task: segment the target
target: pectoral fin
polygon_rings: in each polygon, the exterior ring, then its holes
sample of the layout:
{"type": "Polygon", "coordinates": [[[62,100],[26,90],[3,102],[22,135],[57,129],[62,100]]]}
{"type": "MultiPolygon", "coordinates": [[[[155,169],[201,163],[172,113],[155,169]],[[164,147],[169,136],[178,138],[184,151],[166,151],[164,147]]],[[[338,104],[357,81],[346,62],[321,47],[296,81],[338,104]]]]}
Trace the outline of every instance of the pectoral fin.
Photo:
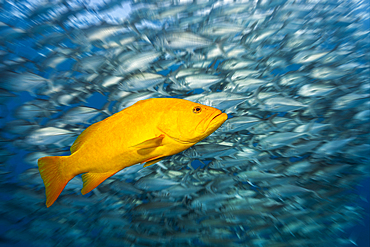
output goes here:
{"type": "Polygon", "coordinates": [[[156,148],[162,145],[162,141],[165,136],[166,135],[162,134],[160,136],[147,140],[139,144],[132,146],[133,147],[140,149],[156,148]]]}
{"type": "Polygon", "coordinates": [[[156,157],[153,159],[151,159],[147,161],[145,161],[145,163],[144,167],[146,167],[154,164],[160,161],[166,157],[162,157],[158,158],[156,157]]]}
{"type": "Polygon", "coordinates": [[[91,173],[91,172],[83,174],[82,176],[83,184],[83,188],[80,192],[84,195],[88,193],[94,189],[104,181],[119,171],[113,171],[115,172],[97,173],[91,173]]]}

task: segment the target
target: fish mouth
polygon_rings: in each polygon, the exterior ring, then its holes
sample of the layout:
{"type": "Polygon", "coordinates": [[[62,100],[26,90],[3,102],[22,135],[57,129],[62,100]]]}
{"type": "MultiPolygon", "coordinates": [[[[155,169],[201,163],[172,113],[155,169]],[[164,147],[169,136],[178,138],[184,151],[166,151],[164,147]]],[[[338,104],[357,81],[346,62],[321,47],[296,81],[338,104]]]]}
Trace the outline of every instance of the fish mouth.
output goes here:
{"type": "Polygon", "coordinates": [[[220,112],[220,113],[214,116],[210,121],[210,123],[219,116],[225,113],[220,112]]]}
{"type": "Polygon", "coordinates": [[[212,132],[216,130],[218,128],[226,121],[228,117],[226,113],[222,113],[221,111],[216,111],[214,114],[207,123],[205,127],[203,132],[212,132]]]}

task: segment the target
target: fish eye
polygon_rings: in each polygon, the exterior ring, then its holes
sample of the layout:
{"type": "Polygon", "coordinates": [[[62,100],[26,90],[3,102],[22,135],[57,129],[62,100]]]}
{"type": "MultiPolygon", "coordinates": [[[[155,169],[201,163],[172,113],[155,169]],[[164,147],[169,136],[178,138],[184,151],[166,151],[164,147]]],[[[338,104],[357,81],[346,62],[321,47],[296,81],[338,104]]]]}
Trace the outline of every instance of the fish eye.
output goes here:
{"type": "Polygon", "coordinates": [[[199,106],[195,106],[193,109],[193,113],[197,114],[201,112],[202,110],[203,109],[199,106]]]}

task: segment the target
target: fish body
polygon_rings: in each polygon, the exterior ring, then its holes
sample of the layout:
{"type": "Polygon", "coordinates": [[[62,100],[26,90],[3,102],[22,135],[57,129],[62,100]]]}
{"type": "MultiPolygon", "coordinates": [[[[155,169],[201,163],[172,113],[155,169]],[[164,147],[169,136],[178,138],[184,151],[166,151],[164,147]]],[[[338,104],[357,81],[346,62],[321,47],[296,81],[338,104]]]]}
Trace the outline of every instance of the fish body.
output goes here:
{"type": "Polygon", "coordinates": [[[327,157],[333,155],[338,152],[339,152],[345,147],[352,141],[356,138],[352,137],[351,138],[334,140],[328,142],[319,147],[314,154],[313,157],[318,158],[327,157]]]}
{"type": "Polygon", "coordinates": [[[199,144],[190,149],[183,153],[186,157],[203,159],[210,158],[216,158],[224,156],[229,156],[234,154],[238,151],[234,147],[226,145],[214,144],[199,144]]]}
{"type": "Polygon", "coordinates": [[[156,195],[159,196],[164,196],[169,197],[178,198],[186,196],[189,196],[190,194],[194,194],[204,188],[197,186],[190,186],[186,187],[179,185],[174,185],[170,187],[165,189],[160,190],[160,191],[156,194],[153,192],[152,193],[156,195]]]}
{"type": "Polygon", "coordinates": [[[352,93],[345,95],[338,98],[334,100],[334,101],[332,104],[332,109],[335,110],[344,110],[349,109],[355,107],[368,100],[369,100],[370,96],[370,94],[361,94],[352,93]]]}
{"type": "Polygon", "coordinates": [[[308,136],[308,134],[304,132],[302,133],[298,132],[285,132],[283,133],[277,133],[264,138],[259,142],[257,148],[259,148],[263,150],[271,150],[279,148],[285,146],[290,145],[297,140],[301,138],[304,138],[308,136]]]}
{"type": "Polygon", "coordinates": [[[273,97],[275,98],[270,98],[263,102],[264,103],[258,106],[262,110],[274,112],[283,112],[294,111],[303,108],[307,107],[307,106],[298,101],[297,101],[293,99],[281,97],[273,97]]]}
{"type": "Polygon", "coordinates": [[[292,147],[279,153],[281,156],[286,157],[299,157],[304,154],[310,152],[315,148],[322,142],[320,141],[313,141],[309,142],[305,142],[300,144],[295,145],[292,147]]]}
{"type": "Polygon", "coordinates": [[[279,117],[277,117],[270,121],[262,121],[248,128],[247,130],[253,134],[262,134],[272,132],[284,132],[289,131],[295,127],[296,127],[297,123],[290,119],[279,117]]]}
{"type": "Polygon", "coordinates": [[[225,122],[223,126],[219,129],[220,132],[227,133],[233,133],[239,131],[245,130],[257,124],[262,120],[256,117],[242,116],[239,117],[234,117],[225,122]]]}
{"type": "Polygon", "coordinates": [[[174,181],[166,179],[156,178],[149,178],[145,177],[140,179],[135,183],[135,187],[146,191],[161,191],[168,188],[179,184],[179,182],[174,181]]]}
{"type": "Polygon", "coordinates": [[[304,84],[308,79],[305,75],[304,73],[291,73],[281,78],[280,79],[279,84],[282,86],[294,86],[302,84],[304,84]]]}
{"type": "Polygon", "coordinates": [[[172,32],[163,34],[157,36],[154,42],[157,45],[161,47],[173,49],[195,49],[209,46],[213,44],[212,40],[208,40],[208,39],[190,32],[172,32]]]}
{"type": "Polygon", "coordinates": [[[277,177],[281,177],[283,175],[278,174],[268,173],[257,171],[246,171],[238,174],[236,177],[237,180],[242,181],[256,182],[261,181],[267,179],[273,179],[277,177]]]}
{"type": "Polygon", "coordinates": [[[59,128],[51,127],[45,127],[36,130],[30,133],[30,134],[25,140],[25,142],[31,145],[40,145],[57,144],[62,141],[69,137],[75,136],[75,133],[71,131],[59,128]]]}
{"type": "Polygon", "coordinates": [[[154,51],[148,51],[150,52],[146,52],[138,54],[133,54],[129,57],[116,68],[113,74],[116,76],[122,76],[127,74],[136,70],[140,70],[142,71],[148,68],[152,62],[153,62],[160,57],[159,56],[163,53],[154,51]]]}
{"type": "Polygon", "coordinates": [[[299,89],[298,93],[300,96],[307,97],[319,97],[323,96],[328,95],[336,89],[335,87],[329,85],[321,84],[306,84],[299,89]]]}
{"type": "Polygon", "coordinates": [[[164,82],[166,78],[161,75],[152,73],[140,73],[135,75],[131,76],[126,80],[120,83],[119,88],[120,89],[124,91],[130,92],[134,92],[139,91],[151,89],[157,85],[160,83],[164,82]]]}
{"type": "Polygon", "coordinates": [[[7,123],[4,128],[7,132],[18,135],[21,135],[26,133],[30,133],[34,130],[38,128],[38,125],[22,119],[17,119],[19,120],[14,120],[7,123]]]}
{"type": "Polygon", "coordinates": [[[97,73],[101,72],[102,68],[106,65],[107,61],[106,57],[105,57],[101,55],[91,55],[93,56],[88,56],[81,59],[74,65],[73,69],[80,72],[93,73],[97,73]]]}
{"type": "Polygon", "coordinates": [[[248,93],[259,88],[259,87],[267,84],[267,81],[259,79],[251,78],[243,78],[245,79],[236,80],[231,82],[226,86],[224,90],[226,91],[230,91],[236,93],[248,93]]]}
{"type": "Polygon", "coordinates": [[[290,165],[286,170],[284,173],[285,175],[290,176],[298,176],[304,173],[309,172],[312,170],[314,170],[318,165],[319,164],[312,163],[307,160],[304,160],[290,165]]]}
{"type": "Polygon", "coordinates": [[[328,54],[328,52],[321,52],[313,50],[308,50],[310,51],[303,51],[295,55],[293,59],[292,60],[293,62],[301,64],[311,63],[316,61],[328,54]]]}
{"type": "Polygon", "coordinates": [[[323,66],[321,67],[312,69],[312,70],[309,75],[311,77],[315,79],[326,80],[338,79],[344,76],[346,72],[337,70],[333,68],[329,67],[325,67],[323,66]]]}
{"type": "Polygon", "coordinates": [[[43,86],[49,82],[49,80],[45,78],[35,74],[28,72],[20,73],[22,74],[11,72],[2,72],[1,74],[0,87],[5,90],[18,92],[21,91],[27,91],[33,94],[34,94],[34,90],[43,86]]]}
{"type": "Polygon", "coordinates": [[[255,61],[243,59],[244,60],[232,59],[228,59],[230,60],[226,60],[221,63],[220,64],[219,69],[224,71],[240,69],[250,68],[254,68],[256,67],[258,63],[255,61]]]}
{"type": "Polygon", "coordinates": [[[60,194],[67,183],[75,176],[82,173],[83,184],[82,194],[88,193],[105,180],[119,171],[134,164],[148,162],[146,165],[153,164],[163,158],[180,152],[192,146],[212,133],[227,119],[227,115],[219,110],[214,108],[180,99],[160,98],[141,101],[87,128],[77,139],[72,146],[70,156],[60,156],[44,157],[38,160],[39,170],[45,185],[47,199],[46,206],[51,206],[60,194]]]}
{"type": "Polygon", "coordinates": [[[194,89],[201,88],[207,91],[210,91],[209,87],[210,87],[222,81],[223,79],[224,78],[215,75],[205,74],[198,74],[194,75],[189,75],[187,76],[182,80],[180,85],[174,84],[171,85],[171,88],[175,90],[185,90],[185,91],[194,89]]]}
{"type": "Polygon", "coordinates": [[[107,88],[109,87],[118,85],[124,78],[123,77],[111,76],[102,76],[101,80],[100,81],[100,85],[105,88],[107,88]]]}

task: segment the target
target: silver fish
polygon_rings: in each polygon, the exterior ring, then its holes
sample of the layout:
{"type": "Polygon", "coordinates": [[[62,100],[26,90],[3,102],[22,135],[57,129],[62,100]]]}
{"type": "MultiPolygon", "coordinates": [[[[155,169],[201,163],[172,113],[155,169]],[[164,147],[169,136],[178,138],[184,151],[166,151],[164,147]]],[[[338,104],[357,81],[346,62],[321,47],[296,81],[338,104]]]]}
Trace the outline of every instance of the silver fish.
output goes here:
{"type": "Polygon", "coordinates": [[[43,145],[54,144],[56,145],[64,140],[68,138],[78,136],[76,135],[78,134],[68,130],[52,127],[44,127],[46,128],[42,128],[32,131],[25,141],[30,145],[43,145]]]}
{"type": "Polygon", "coordinates": [[[64,123],[68,124],[87,123],[93,118],[104,112],[94,108],[88,107],[78,106],[80,107],[76,107],[69,110],[61,117],[64,122],[64,123]]]}
{"type": "Polygon", "coordinates": [[[216,75],[204,74],[197,74],[195,75],[189,75],[184,77],[180,82],[180,84],[173,84],[172,83],[171,88],[175,90],[186,90],[186,91],[194,89],[201,88],[205,90],[206,91],[211,91],[210,87],[222,81],[224,79],[223,78],[216,75]]]}
{"type": "Polygon", "coordinates": [[[217,131],[219,131],[225,133],[232,133],[237,132],[242,130],[246,130],[251,127],[255,125],[261,121],[262,120],[256,117],[241,116],[239,117],[234,117],[227,120],[225,122],[217,131]]]}
{"type": "Polygon", "coordinates": [[[2,72],[1,75],[0,83],[0,87],[9,91],[14,91],[18,92],[23,91],[27,91],[34,95],[35,95],[35,90],[39,89],[41,87],[46,85],[47,86],[50,82],[50,80],[38,75],[28,72],[21,73],[7,72],[2,72]]]}
{"type": "Polygon", "coordinates": [[[364,102],[369,100],[370,96],[370,94],[361,94],[351,93],[340,97],[333,101],[332,108],[332,109],[337,110],[342,110],[349,109],[355,107],[364,102]]]}
{"type": "Polygon", "coordinates": [[[237,149],[233,148],[232,146],[216,144],[198,144],[188,149],[183,152],[184,155],[190,158],[198,158],[202,159],[211,158],[216,158],[224,156],[231,156],[237,152],[237,149]]]}
{"type": "Polygon", "coordinates": [[[317,149],[313,155],[313,157],[320,158],[324,158],[322,157],[330,158],[327,156],[331,156],[338,152],[339,152],[349,143],[355,139],[354,137],[350,137],[352,138],[342,139],[341,139],[330,141],[322,145],[317,149]]]}
{"type": "Polygon", "coordinates": [[[333,68],[327,67],[318,67],[320,68],[315,68],[310,72],[309,76],[313,78],[323,80],[327,80],[338,79],[344,76],[346,73],[345,71],[341,71],[333,68]]]}
{"type": "Polygon", "coordinates": [[[367,1],[289,1],[279,0],[237,1],[129,1],[24,1],[20,2],[0,0],[0,35],[0,130],[0,208],[3,245],[44,246],[268,246],[276,247],[361,245],[362,236],[368,232],[358,230],[360,237],[345,233],[363,220],[364,210],[358,201],[366,203],[366,190],[353,191],[369,173],[369,72],[369,32],[364,24],[369,18],[367,1]],[[39,157],[69,155],[69,147],[86,126],[103,119],[141,100],[155,97],[172,97],[186,99],[218,108],[229,115],[229,119],[214,133],[190,149],[148,167],[138,164],[124,169],[102,183],[88,195],[80,196],[82,181],[78,176],[68,183],[60,199],[51,208],[40,207],[45,195],[36,164],[39,157]],[[345,237],[337,238],[338,231],[345,237]]]}
{"type": "Polygon", "coordinates": [[[257,148],[261,149],[262,150],[272,150],[280,148],[286,146],[290,145],[296,141],[302,138],[306,138],[308,136],[307,132],[300,133],[294,132],[287,132],[283,133],[277,133],[264,138],[259,141],[257,148]]]}
{"type": "Polygon", "coordinates": [[[154,91],[153,87],[165,81],[166,78],[161,75],[152,73],[141,73],[139,74],[133,75],[121,82],[119,86],[119,89],[127,92],[133,92],[145,90],[149,90],[154,91]]]}
{"type": "Polygon", "coordinates": [[[149,51],[149,52],[137,54],[128,58],[120,64],[118,66],[115,70],[113,74],[116,76],[122,76],[134,71],[139,70],[143,71],[150,66],[150,64],[160,57],[162,54],[161,52],[153,51],[149,51]]]}
{"type": "Polygon", "coordinates": [[[147,191],[157,191],[165,189],[175,185],[181,184],[178,182],[166,179],[154,178],[142,178],[135,183],[135,187],[147,191]]]}
{"type": "Polygon", "coordinates": [[[299,89],[298,93],[300,96],[307,97],[315,97],[326,96],[330,94],[332,92],[336,90],[336,88],[332,86],[324,84],[306,84],[299,89]]]}
{"type": "Polygon", "coordinates": [[[209,47],[207,46],[213,45],[213,41],[201,36],[195,34],[190,32],[178,32],[174,31],[176,32],[171,32],[162,34],[155,37],[155,39],[154,44],[155,44],[160,47],[168,48],[173,49],[191,49],[191,50],[204,47],[209,47]]]}

